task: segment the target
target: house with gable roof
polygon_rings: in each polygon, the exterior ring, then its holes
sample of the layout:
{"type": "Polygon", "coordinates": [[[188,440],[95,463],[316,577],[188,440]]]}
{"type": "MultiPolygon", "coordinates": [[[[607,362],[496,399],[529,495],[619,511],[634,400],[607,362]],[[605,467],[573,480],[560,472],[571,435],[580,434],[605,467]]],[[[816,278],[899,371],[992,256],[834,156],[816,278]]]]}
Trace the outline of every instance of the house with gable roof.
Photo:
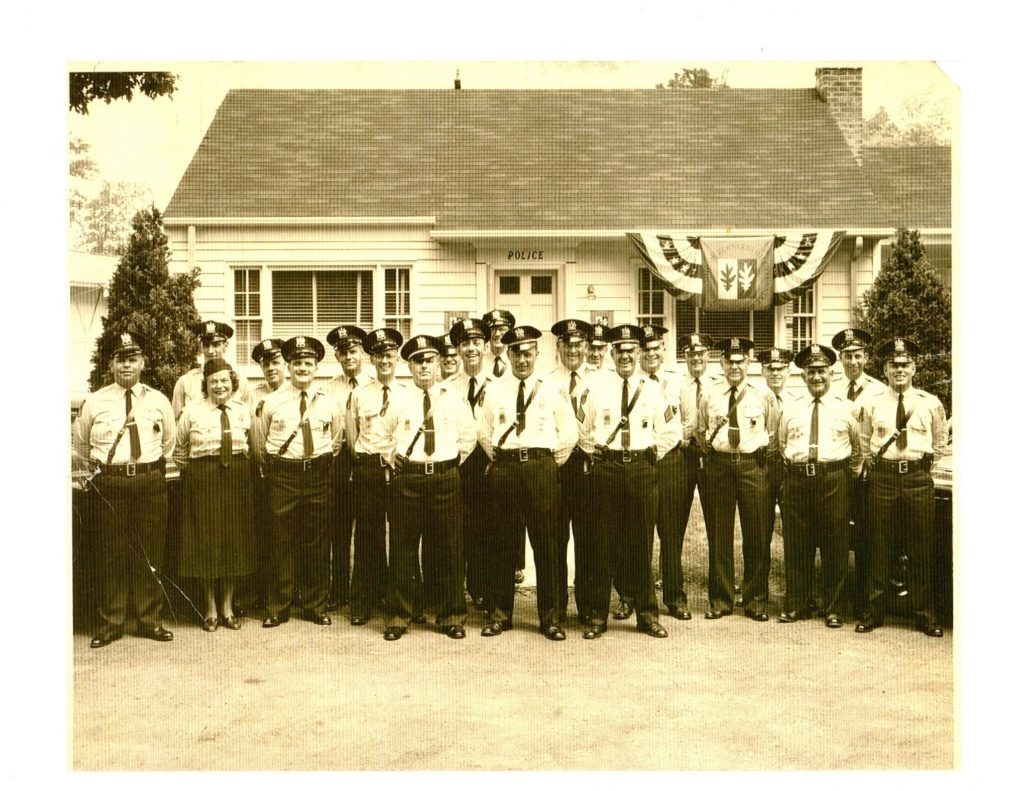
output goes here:
{"type": "MultiPolygon", "coordinates": [[[[821,68],[813,88],[768,90],[238,90],[228,92],[164,213],[174,269],[199,268],[202,279],[195,299],[201,316],[225,320],[236,328],[232,361],[254,378],[261,376],[248,354],[261,337],[306,333],[322,338],[338,323],[396,327],[404,334],[444,334],[456,318],[500,307],[545,331],[557,318],[605,319],[611,324],[647,320],[667,326],[670,355],[688,332],[751,337],[759,348],[774,345],[799,348],[850,325],[857,300],[871,284],[898,224],[925,225],[925,241],[952,250],[950,153],[864,148],[860,68],[821,68]],[[793,300],[759,310],[711,311],[674,298],[626,234],[665,228],[697,237],[777,235],[810,228],[836,228],[845,233],[820,276],[793,300]]],[[[335,375],[330,354],[320,373],[335,375]]]]}

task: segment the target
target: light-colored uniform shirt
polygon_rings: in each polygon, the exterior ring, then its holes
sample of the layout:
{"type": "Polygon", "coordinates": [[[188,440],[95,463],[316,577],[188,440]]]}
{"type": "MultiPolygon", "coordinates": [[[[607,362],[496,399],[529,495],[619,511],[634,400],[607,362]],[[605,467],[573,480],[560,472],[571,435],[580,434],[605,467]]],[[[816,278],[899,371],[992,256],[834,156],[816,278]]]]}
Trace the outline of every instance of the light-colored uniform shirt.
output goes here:
{"type": "MultiPolygon", "coordinates": [[[[201,401],[193,401],[185,406],[177,424],[174,460],[179,467],[187,466],[189,460],[205,456],[220,456],[222,440],[221,410],[211,399],[206,398],[201,401]]],[[[246,453],[249,449],[249,435],[251,423],[250,407],[234,396],[225,403],[230,429],[232,453],[246,453]]]]}
{"type": "Polygon", "coordinates": [[[617,451],[623,450],[623,428],[618,430],[610,443],[608,439],[619,423],[622,415],[621,405],[623,380],[627,382],[627,405],[639,388],[641,392],[629,414],[629,449],[640,451],[650,447],[655,448],[659,460],[679,441],[679,435],[672,431],[666,419],[668,404],[663,398],[660,389],[643,374],[638,367],[627,381],[615,372],[597,372],[588,382],[590,394],[584,410],[585,415],[580,434],[580,448],[590,455],[598,445],[617,451]]]}
{"type": "MultiPolygon", "coordinates": [[[[374,376],[368,372],[361,370],[354,378],[344,373],[330,380],[326,387],[328,392],[333,395],[341,406],[347,422],[347,414],[351,404],[351,398],[355,390],[375,380],[374,376]]],[[[347,443],[347,432],[342,440],[347,443]]]]}
{"type": "Polygon", "coordinates": [[[581,423],[584,415],[583,410],[586,402],[589,398],[589,388],[587,382],[590,372],[585,369],[585,363],[576,370],[576,379],[575,388],[572,387],[572,373],[560,360],[556,367],[547,374],[546,378],[556,386],[562,396],[573,409],[573,399],[575,399],[575,405],[574,412],[577,422],[581,423]]]}
{"type": "Polygon", "coordinates": [[[742,398],[735,409],[739,433],[739,446],[734,448],[729,444],[729,403],[731,386],[724,380],[702,390],[703,397],[698,416],[698,439],[705,448],[713,433],[714,439],[711,446],[714,450],[725,452],[753,453],[763,447],[767,447],[770,454],[774,454],[777,447],[776,433],[778,420],[778,409],[775,397],[761,388],[755,387],[745,380],[737,387],[736,399],[742,398]],[[716,430],[721,423],[721,429],[716,430]]]}
{"type": "Polygon", "coordinates": [[[577,423],[570,406],[560,393],[556,385],[545,377],[534,374],[524,380],[524,403],[529,400],[536,385],[536,393],[525,412],[526,426],[520,435],[515,429],[507,431],[517,418],[517,399],[521,380],[512,375],[491,382],[482,403],[478,403],[476,413],[478,442],[491,460],[501,437],[508,433],[500,447],[504,450],[523,448],[546,448],[552,450],[557,464],[562,465],[568,458],[579,437],[577,423]]]}
{"type": "MultiPolygon", "coordinates": [[[[680,387],[680,406],[682,429],[682,437],[684,444],[690,444],[691,439],[697,437],[697,426],[699,411],[699,405],[697,401],[697,380],[687,371],[681,376],[680,387]]],[[[701,400],[705,397],[705,389],[722,381],[722,376],[706,372],[700,377],[701,393],[701,400]]]]}
{"type": "MultiPolygon", "coordinates": [[[[73,442],[75,454],[80,469],[93,469],[97,462],[106,464],[110,449],[126,420],[125,388],[115,382],[98,390],[87,397],[75,425],[73,442]]],[[[175,427],[171,404],[162,393],[142,383],[136,383],[132,388],[132,413],[138,429],[141,454],[135,461],[141,463],[155,462],[162,457],[170,461],[175,443],[175,427]]],[[[130,430],[126,429],[117,444],[111,464],[125,464],[131,462],[130,430]]]]}
{"type": "MultiPolygon", "coordinates": [[[[932,454],[936,460],[946,454],[947,444],[947,428],[944,408],[938,398],[924,391],[911,387],[904,392],[904,409],[907,419],[906,426],[907,448],[898,449],[898,441],[893,441],[881,457],[887,460],[919,460],[926,454],[932,454]]],[[[864,448],[874,455],[895,431],[898,405],[898,393],[891,388],[887,388],[884,392],[864,403],[861,423],[862,441],[864,448]]]]}
{"type": "Polygon", "coordinates": [[[666,415],[668,428],[675,438],[677,443],[682,441],[683,435],[683,382],[682,375],[676,371],[663,367],[652,374],[644,373],[651,386],[659,388],[663,399],[666,404],[666,415]]]}
{"type": "MultiPolygon", "coordinates": [[[[855,397],[851,403],[857,406],[855,413],[860,421],[861,418],[861,408],[869,400],[885,392],[889,388],[886,384],[864,373],[855,382],[855,397]]],[[[848,399],[850,380],[842,370],[834,374],[829,392],[848,399]]]]}
{"type": "Polygon", "coordinates": [[[453,390],[459,393],[462,399],[470,406],[474,417],[483,397],[482,393],[486,388],[487,384],[492,380],[484,366],[480,371],[471,377],[464,369],[449,380],[445,380],[453,390]],[[475,379],[476,383],[475,398],[476,402],[475,406],[469,404],[469,390],[471,378],[475,379]]]}
{"type": "MultiPolygon", "coordinates": [[[[855,413],[858,408],[844,397],[830,391],[820,398],[818,409],[817,460],[824,463],[849,459],[851,472],[859,474],[862,459],[860,426],[855,413]]],[[[778,440],[780,453],[787,460],[797,463],[806,463],[810,461],[810,445],[814,400],[808,390],[801,394],[787,393],[779,419],[778,440]]]]}
{"type": "MultiPolygon", "coordinates": [[[[202,367],[197,367],[190,370],[181,376],[174,385],[171,402],[175,419],[179,417],[185,405],[194,401],[199,401],[206,398],[202,391],[203,374],[202,367]]],[[[248,400],[248,387],[244,376],[239,374],[239,386],[234,396],[244,402],[248,400]]]]}
{"type": "Polygon", "coordinates": [[[350,452],[364,454],[379,454],[386,460],[393,459],[395,451],[395,431],[397,423],[398,403],[410,387],[393,379],[388,385],[388,405],[382,416],[384,386],[379,380],[373,379],[353,392],[351,402],[345,418],[346,432],[350,440],[348,444],[350,452]]]}
{"type": "Polygon", "coordinates": [[[430,410],[434,427],[435,448],[432,456],[426,453],[426,430],[417,433],[424,424],[424,391],[415,385],[402,388],[395,404],[395,433],[394,452],[388,461],[393,464],[395,455],[401,455],[414,462],[443,461],[458,458],[460,464],[469,456],[476,444],[476,425],[467,402],[447,381],[440,381],[429,388],[430,410]],[[409,449],[415,436],[415,444],[409,449]]]}
{"type": "MultiPolygon", "coordinates": [[[[304,459],[303,434],[300,425],[301,392],[290,382],[286,382],[276,391],[270,394],[265,401],[260,419],[260,435],[266,438],[264,447],[258,445],[255,449],[262,462],[264,456],[278,456],[282,447],[294,431],[294,435],[282,457],[291,460],[304,459]]],[[[342,410],[335,398],[325,391],[324,387],[314,383],[307,390],[305,419],[309,420],[313,441],[310,457],[316,457],[336,452],[340,449],[342,433],[344,429],[342,410]]]]}
{"type": "Polygon", "coordinates": [[[481,372],[490,376],[490,378],[496,380],[500,378],[504,378],[510,371],[510,363],[507,356],[507,352],[500,357],[502,365],[501,372],[496,374],[494,371],[495,358],[489,348],[485,350],[483,363],[481,372]]]}

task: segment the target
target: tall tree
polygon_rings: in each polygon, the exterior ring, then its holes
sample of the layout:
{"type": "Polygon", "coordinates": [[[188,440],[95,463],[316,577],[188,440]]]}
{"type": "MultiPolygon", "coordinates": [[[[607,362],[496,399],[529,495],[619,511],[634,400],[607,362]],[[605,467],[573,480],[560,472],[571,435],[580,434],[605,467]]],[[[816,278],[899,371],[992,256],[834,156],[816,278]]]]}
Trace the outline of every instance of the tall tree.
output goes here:
{"type": "Polygon", "coordinates": [[[701,68],[684,68],[680,72],[676,72],[667,84],[657,83],[656,89],[720,88],[727,88],[727,72],[723,72],[719,77],[713,77],[707,69],[701,68]]]}
{"type": "Polygon", "coordinates": [[[90,145],[79,138],[74,137],[69,140],[69,197],[69,220],[73,242],[72,249],[78,249],[84,231],[83,214],[88,199],[80,187],[92,176],[96,174],[97,168],[95,161],[89,156],[90,145]]]}
{"type": "Polygon", "coordinates": [[[198,269],[186,274],[170,275],[168,265],[170,256],[167,238],[163,231],[161,212],[154,207],[137,213],[131,222],[132,232],[111,281],[108,302],[108,315],[102,319],[103,328],[92,357],[93,369],[90,376],[90,386],[93,390],[109,382],[109,358],[103,354],[104,345],[112,337],[130,329],[144,336],[147,363],[142,376],[143,381],[170,396],[176,379],[195,364],[199,346],[191,327],[201,319],[194,305],[194,291],[199,284],[198,269]]]}
{"type": "Polygon", "coordinates": [[[88,106],[94,100],[101,99],[108,104],[115,100],[124,99],[130,102],[136,91],[152,99],[162,96],[172,96],[177,86],[178,76],[168,72],[121,72],[71,72],[69,76],[69,109],[84,115],[88,113],[88,106]]]}
{"type": "Polygon", "coordinates": [[[873,341],[868,369],[871,374],[885,382],[883,363],[877,352],[878,347],[887,340],[899,336],[913,340],[920,345],[921,354],[916,362],[914,385],[937,396],[950,413],[952,405],[952,330],[951,301],[939,278],[927,261],[926,251],[918,231],[900,228],[888,259],[882,266],[877,277],[858,308],[860,326],[872,335],[873,341]]]}
{"type": "Polygon", "coordinates": [[[866,146],[949,146],[951,139],[951,121],[946,108],[935,101],[924,97],[912,97],[902,101],[898,115],[904,120],[898,121],[893,119],[886,108],[882,107],[870,118],[864,122],[864,138],[866,146]]]}
{"type": "Polygon", "coordinates": [[[78,249],[104,255],[118,255],[132,228],[132,219],[136,213],[152,202],[152,194],[148,188],[135,182],[112,182],[104,181],[98,193],[92,197],[85,200],[78,213],[80,231],[78,249]]]}

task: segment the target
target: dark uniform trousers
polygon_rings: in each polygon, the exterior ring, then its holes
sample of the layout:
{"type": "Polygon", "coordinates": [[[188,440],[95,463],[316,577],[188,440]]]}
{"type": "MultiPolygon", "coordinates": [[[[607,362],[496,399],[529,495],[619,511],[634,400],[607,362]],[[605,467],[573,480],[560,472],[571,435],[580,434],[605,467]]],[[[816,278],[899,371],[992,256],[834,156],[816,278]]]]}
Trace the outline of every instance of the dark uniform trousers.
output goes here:
{"type": "Polygon", "coordinates": [[[763,613],[767,608],[770,561],[769,537],[767,521],[769,490],[769,473],[767,460],[759,461],[758,454],[721,453],[711,450],[708,455],[705,471],[705,480],[708,497],[705,517],[709,550],[708,595],[710,609],[729,612],[733,609],[735,572],[734,557],[735,514],[738,506],[740,516],[744,570],[741,596],[748,613],[763,613]]]}
{"type": "Polygon", "coordinates": [[[390,555],[388,567],[387,625],[405,627],[424,610],[424,585],[432,600],[429,605],[436,607],[436,623],[445,626],[464,623],[467,613],[462,583],[463,555],[463,530],[461,485],[458,470],[454,467],[443,472],[431,474],[403,471],[392,480],[390,496],[390,555]],[[423,573],[421,582],[420,555],[421,540],[423,545],[423,573]]]}
{"type": "Polygon", "coordinates": [[[869,547],[871,540],[871,534],[869,529],[867,499],[867,483],[859,478],[853,482],[851,494],[851,505],[850,548],[854,553],[853,610],[858,616],[867,612],[867,592],[870,557],[869,547]]]}
{"type": "Polygon", "coordinates": [[[257,465],[253,462],[253,488],[256,552],[256,571],[247,578],[243,586],[244,599],[252,606],[266,606],[270,577],[269,572],[273,554],[273,529],[270,488],[270,478],[260,476],[257,465]]]}
{"type": "Polygon", "coordinates": [[[500,621],[511,620],[513,615],[518,534],[520,524],[525,521],[528,528],[537,574],[538,613],[541,627],[563,623],[561,608],[567,594],[562,586],[567,575],[564,546],[559,557],[559,488],[558,467],[552,455],[532,455],[536,452],[531,448],[529,461],[497,459],[487,477],[495,509],[489,541],[487,584],[487,606],[491,620],[500,621]]]}
{"type": "Polygon", "coordinates": [[[781,515],[784,511],[784,490],[786,479],[785,469],[780,459],[776,458],[769,463],[769,498],[767,519],[769,548],[775,531],[776,515],[776,505],[781,515]]]}
{"type": "Polygon", "coordinates": [[[665,605],[671,609],[684,607],[688,604],[683,581],[682,563],[681,559],[686,526],[693,495],[690,486],[688,498],[684,489],[685,461],[682,447],[678,444],[657,462],[658,496],[657,529],[660,545],[660,567],[662,583],[662,595],[665,605]]]}
{"type": "Polygon", "coordinates": [[[304,461],[283,460],[273,456],[268,460],[273,531],[273,570],[268,594],[267,613],[271,617],[288,612],[296,586],[301,593],[303,607],[310,612],[322,612],[326,606],[330,568],[328,536],[332,506],[332,454],[326,454],[304,461]]]}
{"type": "Polygon", "coordinates": [[[486,597],[486,559],[489,553],[487,538],[488,529],[491,524],[493,503],[489,489],[485,482],[484,473],[488,460],[486,454],[478,444],[463,464],[459,467],[463,504],[466,590],[474,600],[486,597]]]}
{"type": "Polygon", "coordinates": [[[902,545],[909,559],[907,584],[910,606],[920,620],[930,623],[936,620],[932,592],[931,559],[934,525],[934,487],[931,475],[916,462],[909,463],[914,469],[902,474],[885,469],[886,462],[879,460],[872,469],[867,484],[867,515],[870,534],[866,595],[868,615],[877,623],[884,621],[886,600],[890,587],[891,558],[895,548],[902,545]]]}
{"type": "Polygon", "coordinates": [[[843,611],[848,564],[848,528],[850,493],[852,479],[847,460],[809,466],[801,464],[790,466],[785,482],[786,507],[783,513],[784,527],[783,537],[786,590],[784,610],[801,611],[811,598],[814,579],[816,549],[820,547],[823,579],[823,595],[822,608],[826,614],[839,614],[843,611]]]}
{"type": "Polygon", "coordinates": [[[390,490],[388,479],[391,469],[382,466],[379,454],[359,454],[354,462],[350,491],[360,493],[354,500],[355,522],[355,541],[350,592],[350,613],[352,617],[369,618],[374,610],[386,596],[388,575],[387,544],[387,518],[390,490]]]}
{"type": "Polygon", "coordinates": [[[650,624],[658,619],[658,608],[654,591],[651,564],[653,549],[654,526],[658,507],[658,483],[655,465],[650,462],[645,451],[632,451],[628,464],[622,461],[622,451],[606,450],[604,460],[596,463],[590,476],[593,499],[593,520],[597,556],[593,624],[600,625],[607,623],[613,569],[623,595],[634,604],[638,624],[650,624]]]}
{"type": "Polygon", "coordinates": [[[163,471],[154,470],[134,477],[105,476],[101,473],[93,478],[91,496],[99,532],[99,564],[101,583],[99,614],[104,626],[109,629],[123,630],[130,599],[133,604],[140,629],[152,629],[162,624],[163,591],[159,578],[162,571],[165,543],[168,501],[163,471]]]}
{"type": "Polygon", "coordinates": [[[331,572],[330,599],[344,605],[349,599],[354,510],[353,505],[353,491],[350,480],[353,466],[351,454],[344,449],[335,460],[334,471],[334,516],[331,529],[331,572]]]}
{"type": "MultiPolygon", "coordinates": [[[[560,502],[558,526],[559,556],[564,558],[567,554],[570,531],[574,541],[574,555],[575,569],[574,592],[577,612],[581,622],[590,614],[594,603],[587,600],[588,585],[582,583],[583,573],[594,566],[587,558],[588,553],[592,553],[592,542],[588,514],[588,503],[587,480],[589,476],[584,474],[586,455],[576,446],[565,463],[559,469],[560,502]]],[[[566,574],[560,581],[558,590],[563,597],[559,604],[561,620],[565,620],[568,605],[567,596],[568,587],[567,563],[561,563],[558,568],[566,574]]]]}

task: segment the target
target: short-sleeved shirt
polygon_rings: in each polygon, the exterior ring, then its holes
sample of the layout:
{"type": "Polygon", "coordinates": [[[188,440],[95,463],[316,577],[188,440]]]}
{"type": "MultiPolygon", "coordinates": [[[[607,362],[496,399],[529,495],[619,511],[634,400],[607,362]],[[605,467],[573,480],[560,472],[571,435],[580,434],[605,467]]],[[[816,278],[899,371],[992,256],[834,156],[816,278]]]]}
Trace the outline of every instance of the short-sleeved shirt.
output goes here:
{"type": "MultiPolygon", "coordinates": [[[[846,398],[830,391],[819,399],[818,414],[817,461],[824,463],[849,459],[851,470],[858,472],[862,460],[860,426],[855,414],[857,408],[846,398]]],[[[812,420],[814,409],[814,398],[806,391],[801,394],[788,393],[780,414],[778,434],[779,450],[782,456],[791,462],[806,463],[810,461],[810,443],[812,435],[812,420]]]]}
{"type": "MultiPolygon", "coordinates": [[[[218,456],[221,451],[222,438],[221,409],[209,397],[199,401],[193,401],[185,406],[177,424],[174,460],[179,467],[187,465],[189,460],[206,456],[218,456]]],[[[231,440],[232,453],[246,453],[249,449],[249,436],[251,424],[251,413],[249,407],[235,396],[224,404],[223,413],[228,416],[231,440]]]]}
{"type": "Polygon", "coordinates": [[[397,404],[409,388],[404,383],[393,380],[387,384],[388,390],[388,407],[384,408],[384,385],[379,380],[373,379],[354,391],[345,419],[349,450],[361,454],[380,454],[386,459],[393,459],[395,451],[395,430],[397,423],[397,404]]]}
{"type": "MultiPolygon", "coordinates": [[[[300,424],[301,391],[288,381],[266,398],[260,419],[260,433],[265,439],[265,447],[256,449],[258,453],[295,460],[304,458],[303,435],[300,424]],[[286,442],[287,446],[284,453],[279,453],[286,442]]],[[[306,410],[303,420],[309,420],[313,442],[310,456],[315,457],[336,452],[340,447],[343,425],[343,417],[340,404],[322,386],[314,384],[306,392],[306,410]]]]}
{"type": "Polygon", "coordinates": [[[553,382],[535,374],[522,381],[513,375],[490,382],[482,403],[478,405],[476,412],[478,442],[490,458],[494,457],[494,449],[504,435],[504,440],[500,447],[506,450],[521,448],[546,448],[552,451],[559,466],[566,461],[579,436],[577,423],[570,407],[553,382]],[[536,386],[536,393],[526,410],[526,425],[522,433],[509,429],[517,418],[517,403],[520,381],[524,383],[524,403],[529,400],[536,386]]]}
{"type": "MultiPolygon", "coordinates": [[[[900,450],[898,440],[890,443],[882,457],[887,460],[917,460],[930,453],[937,459],[945,454],[948,440],[945,410],[938,398],[924,391],[911,387],[904,394],[904,409],[906,416],[907,447],[900,450]]],[[[863,417],[861,421],[862,445],[873,454],[877,454],[881,447],[896,432],[896,415],[898,408],[898,393],[891,387],[863,404],[863,417]]]]}
{"type": "MultiPolygon", "coordinates": [[[[111,446],[117,443],[111,464],[125,464],[131,462],[130,431],[126,430],[116,439],[126,421],[126,389],[114,382],[87,396],[75,425],[74,448],[77,460],[83,469],[94,467],[96,462],[107,464],[111,446]]],[[[175,426],[171,404],[163,394],[147,385],[136,383],[132,388],[132,412],[138,431],[141,453],[135,462],[148,463],[164,458],[170,460],[175,444],[175,426]]]]}
{"type": "MultiPolygon", "coordinates": [[[[470,408],[458,391],[448,385],[447,381],[436,382],[428,391],[430,402],[429,410],[434,428],[434,453],[426,454],[426,433],[420,430],[424,425],[424,391],[415,386],[401,388],[394,404],[395,415],[394,455],[401,455],[414,462],[441,461],[457,458],[461,462],[467,458],[476,444],[475,424],[470,408]]],[[[393,456],[388,460],[393,462],[393,456]]]]}
{"type": "Polygon", "coordinates": [[[598,372],[589,382],[590,396],[584,408],[585,415],[580,434],[580,449],[592,454],[596,446],[603,446],[613,450],[624,450],[624,429],[614,431],[622,416],[622,394],[623,382],[627,382],[626,401],[634,404],[629,413],[629,449],[636,450],[654,447],[660,460],[679,440],[679,434],[673,431],[667,419],[668,404],[658,387],[637,369],[625,381],[619,374],[612,372],[598,372]],[[640,394],[633,400],[638,390],[640,394]]]}
{"type": "Polygon", "coordinates": [[[736,408],[736,420],[739,432],[739,446],[734,448],[729,444],[729,406],[731,386],[724,380],[704,389],[702,403],[699,410],[698,433],[702,445],[706,446],[710,439],[712,450],[727,452],[752,453],[763,447],[774,453],[776,446],[776,433],[778,418],[777,402],[773,395],[745,381],[737,387],[736,398],[740,399],[736,408]],[[716,430],[721,423],[721,429],[716,430]]]}

